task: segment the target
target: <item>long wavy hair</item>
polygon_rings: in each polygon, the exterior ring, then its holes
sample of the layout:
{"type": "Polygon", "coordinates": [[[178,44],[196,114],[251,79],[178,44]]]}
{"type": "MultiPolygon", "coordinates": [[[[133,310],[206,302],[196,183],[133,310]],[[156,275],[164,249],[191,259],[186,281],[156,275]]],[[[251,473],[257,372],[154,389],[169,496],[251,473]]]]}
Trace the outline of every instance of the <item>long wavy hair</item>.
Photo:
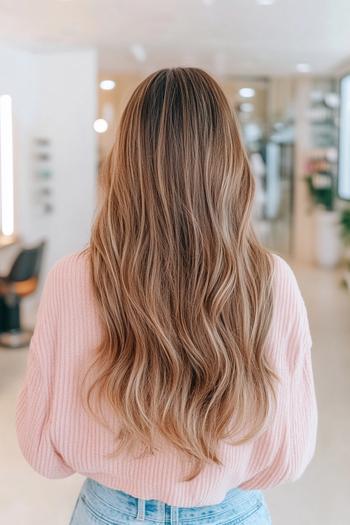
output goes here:
{"type": "Polygon", "coordinates": [[[262,432],[276,396],[274,381],[279,378],[267,361],[265,343],[272,315],[272,258],[256,239],[250,223],[251,208],[254,194],[254,181],[235,117],[221,88],[211,76],[199,68],[176,67],[157,71],[141,82],[132,95],[122,115],[115,143],[106,160],[101,173],[102,200],[93,225],[88,252],[93,288],[103,328],[103,336],[88,374],[93,373],[85,397],[90,411],[100,418],[102,406],[107,402],[120,422],[119,432],[115,434],[117,449],[138,444],[147,452],[154,453],[157,435],[161,437],[196,464],[184,481],[194,480],[207,462],[222,464],[217,449],[220,441],[229,439],[232,444],[242,444],[262,432]]]}

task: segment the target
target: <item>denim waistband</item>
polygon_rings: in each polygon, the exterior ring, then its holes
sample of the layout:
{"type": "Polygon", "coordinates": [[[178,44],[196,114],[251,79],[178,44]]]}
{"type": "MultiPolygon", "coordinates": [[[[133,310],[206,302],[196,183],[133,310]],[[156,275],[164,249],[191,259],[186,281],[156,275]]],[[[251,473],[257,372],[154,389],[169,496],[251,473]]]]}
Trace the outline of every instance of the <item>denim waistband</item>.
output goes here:
{"type": "Polygon", "coordinates": [[[90,478],[85,481],[82,492],[85,492],[91,504],[95,507],[103,507],[108,514],[112,517],[113,511],[118,511],[128,516],[141,522],[145,520],[162,523],[168,523],[172,525],[187,523],[191,524],[200,523],[208,523],[216,521],[221,515],[223,516],[228,512],[233,516],[237,517],[249,514],[250,510],[254,511],[263,504],[263,496],[260,490],[245,490],[234,488],[228,491],[223,501],[215,505],[210,505],[195,507],[180,507],[167,504],[159,500],[153,499],[144,499],[135,497],[123,491],[107,487],[90,478]]]}

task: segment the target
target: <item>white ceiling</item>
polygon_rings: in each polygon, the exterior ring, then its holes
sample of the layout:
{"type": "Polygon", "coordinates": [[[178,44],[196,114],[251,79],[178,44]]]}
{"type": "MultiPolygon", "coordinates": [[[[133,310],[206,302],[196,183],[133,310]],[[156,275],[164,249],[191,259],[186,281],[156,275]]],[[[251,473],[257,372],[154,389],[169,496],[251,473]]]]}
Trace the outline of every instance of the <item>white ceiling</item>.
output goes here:
{"type": "Polygon", "coordinates": [[[35,51],[69,49],[75,46],[96,46],[99,52],[101,69],[115,71],[149,71],[161,67],[169,67],[179,65],[193,65],[206,68],[214,72],[248,75],[281,75],[295,72],[297,62],[310,63],[313,73],[320,74],[328,72],[350,58],[350,0],[275,0],[274,5],[262,7],[254,0],[213,0],[210,6],[202,0],[0,0],[0,44],[17,45],[35,51]],[[137,43],[144,46],[147,57],[144,63],[138,62],[130,51],[130,45],[137,43]]]}

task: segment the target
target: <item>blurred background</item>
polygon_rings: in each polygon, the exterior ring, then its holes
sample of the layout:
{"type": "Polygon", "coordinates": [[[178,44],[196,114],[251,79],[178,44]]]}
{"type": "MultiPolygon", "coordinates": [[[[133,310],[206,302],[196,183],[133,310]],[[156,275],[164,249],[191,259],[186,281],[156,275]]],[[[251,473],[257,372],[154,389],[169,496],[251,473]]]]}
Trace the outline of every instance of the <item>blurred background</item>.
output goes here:
{"type": "Polygon", "coordinates": [[[350,488],[349,416],[350,394],[350,15],[349,0],[21,0],[0,0],[0,431],[0,523],[67,525],[83,478],[77,475],[61,480],[42,479],[25,462],[17,446],[14,423],[15,402],[24,374],[28,345],[46,272],[60,257],[86,246],[97,200],[98,168],[112,145],[121,113],[132,91],[145,76],[161,67],[192,66],[204,68],[218,80],[237,114],[256,180],[254,219],[257,234],[267,247],[284,257],[294,269],[308,309],[313,339],[313,361],[319,409],[319,431],[316,455],[301,480],[265,491],[275,525],[346,525],[350,523],[348,496],[350,488]]]}

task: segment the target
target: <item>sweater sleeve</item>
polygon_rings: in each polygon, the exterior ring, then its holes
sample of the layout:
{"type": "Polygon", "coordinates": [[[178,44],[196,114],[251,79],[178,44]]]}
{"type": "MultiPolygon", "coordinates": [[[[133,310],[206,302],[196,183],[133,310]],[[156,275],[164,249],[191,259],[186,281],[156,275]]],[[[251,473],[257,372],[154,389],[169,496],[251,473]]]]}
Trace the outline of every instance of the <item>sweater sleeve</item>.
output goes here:
{"type": "Polygon", "coordinates": [[[26,371],[24,381],[17,399],[16,412],[16,429],[19,446],[27,462],[40,474],[49,478],[60,478],[69,476],[74,472],[65,462],[53,445],[50,435],[50,408],[54,383],[54,370],[56,347],[56,337],[59,314],[61,283],[59,269],[61,265],[57,264],[50,270],[45,281],[37,313],[36,322],[29,348],[26,371]]]}
{"type": "Polygon", "coordinates": [[[312,341],[306,307],[294,274],[290,267],[282,258],[275,256],[276,268],[276,279],[275,298],[277,314],[275,318],[278,325],[277,329],[281,337],[286,338],[285,353],[281,360],[282,399],[279,400],[283,424],[279,433],[272,437],[278,440],[277,452],[269,467],[259,472],[252,478],[239,486],[245,489],[266,489],[290,481],[294,481],[300,478],[313,457],[315,453],[318,422],[318,414],[311,355],[312,341]]]}

